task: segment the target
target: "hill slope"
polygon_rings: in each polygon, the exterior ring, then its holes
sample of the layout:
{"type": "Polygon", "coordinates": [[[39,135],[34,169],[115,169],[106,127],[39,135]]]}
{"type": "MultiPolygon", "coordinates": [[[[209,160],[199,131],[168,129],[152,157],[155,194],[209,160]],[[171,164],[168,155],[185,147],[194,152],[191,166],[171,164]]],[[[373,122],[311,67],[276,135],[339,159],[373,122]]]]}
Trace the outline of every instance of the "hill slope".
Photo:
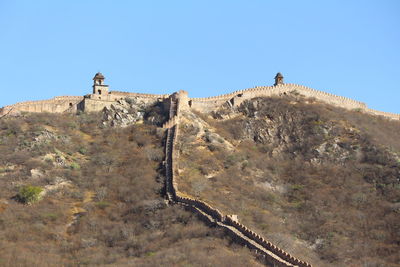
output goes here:
{"type": "Polygon", "coordinates": [[[400,237],[399,231],[400,207],[400,147],[398,142],[400,135],[400,123],[382,118],[336,108],[294,94],[279,98],[257,98],[247,101],[234,109],[227,105],[207,116],[186,111],[181,120],[179,175],[178,182],[180,191],[208,202],[226,214],[238,214],[241,222],[289,252],[317,266],[358,266],[367,264],[371,266],[398,266],[400,237]]]}
{"type": "Polygon", "coordinates": [[[79,265],[146,266],[229,266],[260,265],[250,251],[233,243],[218,230],[209,228],[190,213],[176,206],[167,206],[162,195],[163,177],[159,167],[163,158],[164,131],[149,124],[140,124],[122,129],[102,126],[102,114],[61,115],[47,114],[29,114],[0,120],[0,266],[75,266],[79,265]],[[28,205],[20,203],[16,197],[21,187],[29,185],[43,188],[42,200],[28,205]]]}
{"type": "MultiPolygon", "coordinates": [[[[208,115],[182,110],[180,121],[178,176],[179,190],[183,193],[206,201],[226,214],[237,214],[241,222],[288,252],[316,266],[399,266],[400,220],[400,123],[354,111],[348,111],[317,102],[294,93],[277,98],[253,98],[233,107],[227,104],[208,115]]],[[[18,117],[0,119],[0,265],[5,266],[103,265],[122,266],[130,265],[141,266],[256,266],[262,264],[252,252],[236,244],[218,228],[209,228],[190,212],[184,210],[177,205],[169,205],[164,198],[164,171],[163,167],[165,131],[159,127],[167,120],[167,108],[162,104],[143,108],[128,99],[100,113],[72,115],[36,114],[24,114],[18,117]],[[21,203],[21,189],[31,185],[43,190],[39,195],[41,200],[28,205],[21,203]]]]}

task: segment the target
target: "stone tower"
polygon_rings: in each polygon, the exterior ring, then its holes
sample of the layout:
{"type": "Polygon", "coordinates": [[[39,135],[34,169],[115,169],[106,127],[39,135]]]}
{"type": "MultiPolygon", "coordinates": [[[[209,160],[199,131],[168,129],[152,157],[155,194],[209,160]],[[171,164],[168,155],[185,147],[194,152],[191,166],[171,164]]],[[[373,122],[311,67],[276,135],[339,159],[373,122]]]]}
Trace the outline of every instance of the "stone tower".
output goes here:
{"type": "Polygon", "coordinates": [[[109,91],[108,92],[109,88],[107,84],[106,86],[104,83],[105,78],[102,73],[99,72],[94,76],[93,81],[94,79],[93,90],[93,94],[100,95],[108,95],[109,91]]]}
{"type": "Polygon", "coordinates": [[[183,110],[187,110],[189,107],[189,101],[188,92],[183,90],[180,90],[178,93],[178,100],[180,104],[180,108],[183,110]]]}
{"type": "Polygon", "coordinates": [[[281,84],[285,83],[283,81],[284,78],[283,75],[279,72],[278,72],[275,77],[275,81],[274,86],[276,86],[280,84],[281,84]]]}

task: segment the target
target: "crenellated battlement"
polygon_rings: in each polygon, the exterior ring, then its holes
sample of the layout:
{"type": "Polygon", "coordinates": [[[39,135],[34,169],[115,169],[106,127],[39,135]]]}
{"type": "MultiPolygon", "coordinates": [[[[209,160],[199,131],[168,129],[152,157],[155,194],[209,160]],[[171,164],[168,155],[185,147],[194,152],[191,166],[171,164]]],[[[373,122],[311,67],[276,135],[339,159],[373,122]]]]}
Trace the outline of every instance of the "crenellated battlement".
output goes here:
{"type": "Polygon", "coordinates": [[[58,101],[76,101],[81,100],[84,98],[81,96],[58,96],[51,99],[45,100],[30,101],[18,102],[14,104],[5,106],[4,108],[14,107],[26,105],[36,105],[46,103],[54,103],[58,101]]]}
{"type": "Polygon", "coordinates": [[[129,97],[149,98],[159,99],[160,98],[165,99],[169,97],[169,94],[162,94],[164,95],[159,94],[155,94],[137,93],[130,92],[116,91],[110,91],[110,94],[115,95],[129,97]]]}
{"type": "Polygon", "coordinates": [[[334,105],[348,109],[367,109],[366,104],[346,97],[340,96],[317,90],[306,86],[295,84],[279,84],[275,86],[258,86],[251,88],[236,91],[232,93],[212,97],[200,98],[190,98],[192,107],[197,110],[203,112],[215,108],[224,103],[235,99],[241,101],[236,101],[239,105],[243,100],[260,97],[278,96],[292,92],[296,92],[307,97],[313,97],[321,101],[334,105]]]}
{"type": "Polygon", "coordinates": [[[393,119],[398,120],[400,120],[400,114],[391,113],[387,112],[380,111],[372,109],[367,108],[363,110],[363,111],[369,114],[380,116],[382,116],[393,119]]]}
{"type": "Polygon", "coordinates": [[[5,106],[3,109],[2,114],[13,114],[21,112],[41,112],[58,113],[62,113],[67,111],[70,112],[76,112],[78,108],[78,104],[85,98],[82,96],[59,96],[51,99],[45,100],[31,101],[19,102],[12,105],[5,106]]]}
{"type": "Polygon", "coordinates": [[[339,107],[351,110],[358,110],[369,114],[387,117],[390,119],[400,120],[400,114],[385,112],[369,109],[365,103],[345,97],[318,90],[302,85],[289,83],[285,84],[281,83],[274,86],[258,86],[251,88],[235,91],[231,93],[217,96],[201,98],[189,98],[190,107],[200,112],[210,112],[218,108],[228,102],[233,106],[240,105],[245,100],[246,100],[258,97],[264,97],[279,96],[291,93],[296,93],[339,107]]]}

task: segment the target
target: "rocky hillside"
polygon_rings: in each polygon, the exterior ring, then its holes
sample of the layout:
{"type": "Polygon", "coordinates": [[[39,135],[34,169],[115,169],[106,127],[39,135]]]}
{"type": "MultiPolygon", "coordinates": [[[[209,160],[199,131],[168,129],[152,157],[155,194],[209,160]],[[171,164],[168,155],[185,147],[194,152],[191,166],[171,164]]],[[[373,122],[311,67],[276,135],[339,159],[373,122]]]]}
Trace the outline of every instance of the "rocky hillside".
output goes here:
{"type": "Polygon", "coordinates": [[[27,114],[17,117],[0,119],[0,266],[205,266],[243,266],[248,265],[261,266],[251,251],[233,243],[217,229],[208,228],[191,213],[176,206],[168,206],[163,196],[163,177],[161,165],[164,155],[164,130],[153,125],[162,122],[164,115],[161,107],[156,106],[139,109],[137,105],[123,101],[99,114],[60,115],[48,114],[27,114]],[[132,121],[128,127],[109,127],[127,123],[120,118],[132,121]]]}
{"type": "Polygon", "coordinates": [[[354,111],[343,110],[292,94],[281,98],[255,98],[234,108],[227,105],[207,116],[186,111],[181,122],[179,177],[180,190],[197,198],[205,200],[226,214],[237,214],[241,222],[289,252],[316,266],[399,266],[400,232],[399,224],[400,216],[400,123],[354,111]]]}
{"type": "MultiPolygon", "coordinates": [[[[286,251],[316,266],[399,266],[400,232],[400,122],[333,107],[293,93],[279,98],[255,98],[233,107],[228,104],[209,114],[194,113],[189,110],[182,111],[180,122],[178,177],[179,190],[183,193],[205,201],[226,214],[236,214],[241,222],[286,251]]],[[[192,213],[165,201],[163,160],[165,143],[165,130],[160,127],[168,120],[169,107],[166,103],[144,104],[133,97],[118,101],[99,113],[74,115],[32,114],[0,118],[0,266],[80,266],[263,266],[253,252],[237,244],[218,228],[207,226],[192,213]]]]}

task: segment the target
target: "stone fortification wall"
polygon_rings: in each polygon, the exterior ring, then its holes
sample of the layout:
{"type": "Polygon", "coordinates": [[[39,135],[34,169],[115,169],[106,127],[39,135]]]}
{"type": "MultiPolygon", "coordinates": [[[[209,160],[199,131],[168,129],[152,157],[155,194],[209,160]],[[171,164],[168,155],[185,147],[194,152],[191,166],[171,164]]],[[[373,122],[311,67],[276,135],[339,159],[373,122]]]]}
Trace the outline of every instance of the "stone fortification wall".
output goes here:
{"type": "Polygon", "coordinates": [[[15,114],[21,112],[48,112],[52,113],[75,112],[79,109],[90,112],[95,111],[101,111],[104,107],[108,107],[115,101],[129,97],[138,99],[146,103],[152,103],[163,99],[167,99],[169,95],[146,94],[115,91],[112,91],[108,94],[99,95],[97,94],[91,94],[84,96],[59,96],[48,100],[30,101],[22,102],[3,107],[0,111],[0,114],[15,114]]]}
{"type": "Polygon", "coordinates": [[[175,125],[177,124],[177,117],[174,117],[172,118],[166,122],[164,123],[162,127],[166,129],[171,128],[175,125]]]}
{"type": "Polygon", "coordinates": [[[365,103],[353,100],[349,98],[343,97],[317,90],[302,85],[292,84],[280,84],[276,86],[263,86],[257,87],[236,91],[232,93],[213,97],[199,98],[190,98],[190,103],[192,108],[201,112],[208,112],[220,106],[228,101],[233,105],[238,105],[245,100],[257,97],[262,97],[277,96],[294,91],[306,96],[307,97],[313,97],[321,101],[337,106],[348,109],[359,109],[364,110],[367,108],[365,103]]]}
{"type": "Polygon", "coordinates": [[[232,106],[239,105],[245,100],[251,99],[257,97],[264,97],[277,96],[292,92],[296,92],[307,97],[312,97],[316,99],[332,105],[351,110],[355,109],[372,115],[383,116],[390,119],[400,120],[400,114],[390,113],[369,109],[365,103],[348,98],[313,89],[306,86],[294,84],[280,84],[276,86],[262,86],[236,91],[231,93],[213,97],[199,98],[189,98],[189,105],[195,110],[206,113],[216,109],[227,102],[231,104],[232,106]]]}
{"type": "Polygon", "coordinates": [[[294,264],[295,266],[306,267],[312,266],[311,265],[292,256],[288,253],[278,247],[274,245],[270,242],[266,240],[262,237],[242,224],[234,220],[229,215],[225,217],[225,223],[234,227],[239,230],[242,234],[249,238],[253,240],[256,240],[258,244],[259,244],[266,249],[272,252],[276,255],[288,262],[294,264]]]}
{"type": "Polygon", "coordinates": [[[84,100],[81,105],[79,109],[88,112],[97,112],[102,110],[106,107],[109,108],[116,100],[97,99],[89,98],[84,98],[84,100]]]}
{"type": "Polygon", "coordinates": [[[135,93],[115,91],[111,91],[110,93],[106,94],[92,94],[86,95],[84,101],[82,105],[82,110],[90,112],[94,112],[101,111],[104,107],[109,107],[116,101],[121,100],[127,98],[134,98],[146,104],[151,104],[161,100],[167,99],[169,95],[161,95],[149,94],[135,93]]]}
{"type": "MultiPolygon", "coordinates": [[[[277,96],[292,92],[297,92],[307,97],[312,97],[329,104],[348,109],[356,109],[374,115],[383,116],[391,119],[400,120],[400,114],[388,113],[367,108],[366,104],[358,101],[317,90],[305,86],[294,84],[280,84],[276,86],[261,86],[237,91],[227,94],[212,97],[200,98],[189,98],[186,91],[180,91],[179,96],[182,108],[191,108],[198,111],[207,113],[212,111],[227,103],[233,106],[240,105],[243,101],[257,97],[264,97],[277,96]]],[[[129,97],[138,99],[146,103],[151,103],[169,98],[169,95],[161,94],[155,94],[135,93],[116,91],[111,91],[106,95],[91,94],[84,97],[78,96],[61,96],[48,100],[22,102],[7,106],[0,110],[0,114],[24,112],[49,112],[54,113],[69,112],[73,112],[79,109],[87,111],[99,111],[106,107],[110,106],[112,102],[129,97]]]]}
{"type": "Polygon", "coordinates": [[[237,241],[245,245],[250,248],[254,249],[263,256],[266,261],[274,266],[287,267],[292,266],[311,267],[311,265],[296,258],[275,246],[257,234],[238,222],[232,219],[232,217],[223,215],[224,214],[204,201],[187,196],[179,192],[179,187],[175,178],[178,174],[178,168],[177,163],[179,159],[178,149],[175,149],[179,135],[179,123],[180,111],[185,108],[187,101],[185,94],[182,98],[175,94],[171,96],[170,115],[170,120],[163,125],[167,130],[167,135],[165,149],[165,153],[166,193],[169,201],[180,204],[196,212],[206,221],[222,228],[237,241]]]}
{"type": "Polygon", "coordinates": [[[127,92],[117,91],[110,91],[111,96],[112,95],[115,95],[127,97],[131,97],[148,98],[152,98],[156,99],[163,98],[161,99],[166,99],[171,95],[165,94],[154,94],[136,93],[127,92]]]}
{"type": "Polygon", "coordinates": [[[84,98],[80,96],[58,96],[48,100],[31,101],[21,102],[12,105],[6,106],[2,109],[4,114],[10,112],[11,114],[15,113],[24,112],[46,112],[55,113],[72,112],[77,110],[77,106],[84,98]]]}
{"type": "Polygon", "coordinates": [[[392,119],[396,120],[400,120],[400,114],[391,113],[387,112],[380,111],[372,109],[366,108],[364,111],[369,114],[375,115],[378,116],[383,116],[392,119]]]}

